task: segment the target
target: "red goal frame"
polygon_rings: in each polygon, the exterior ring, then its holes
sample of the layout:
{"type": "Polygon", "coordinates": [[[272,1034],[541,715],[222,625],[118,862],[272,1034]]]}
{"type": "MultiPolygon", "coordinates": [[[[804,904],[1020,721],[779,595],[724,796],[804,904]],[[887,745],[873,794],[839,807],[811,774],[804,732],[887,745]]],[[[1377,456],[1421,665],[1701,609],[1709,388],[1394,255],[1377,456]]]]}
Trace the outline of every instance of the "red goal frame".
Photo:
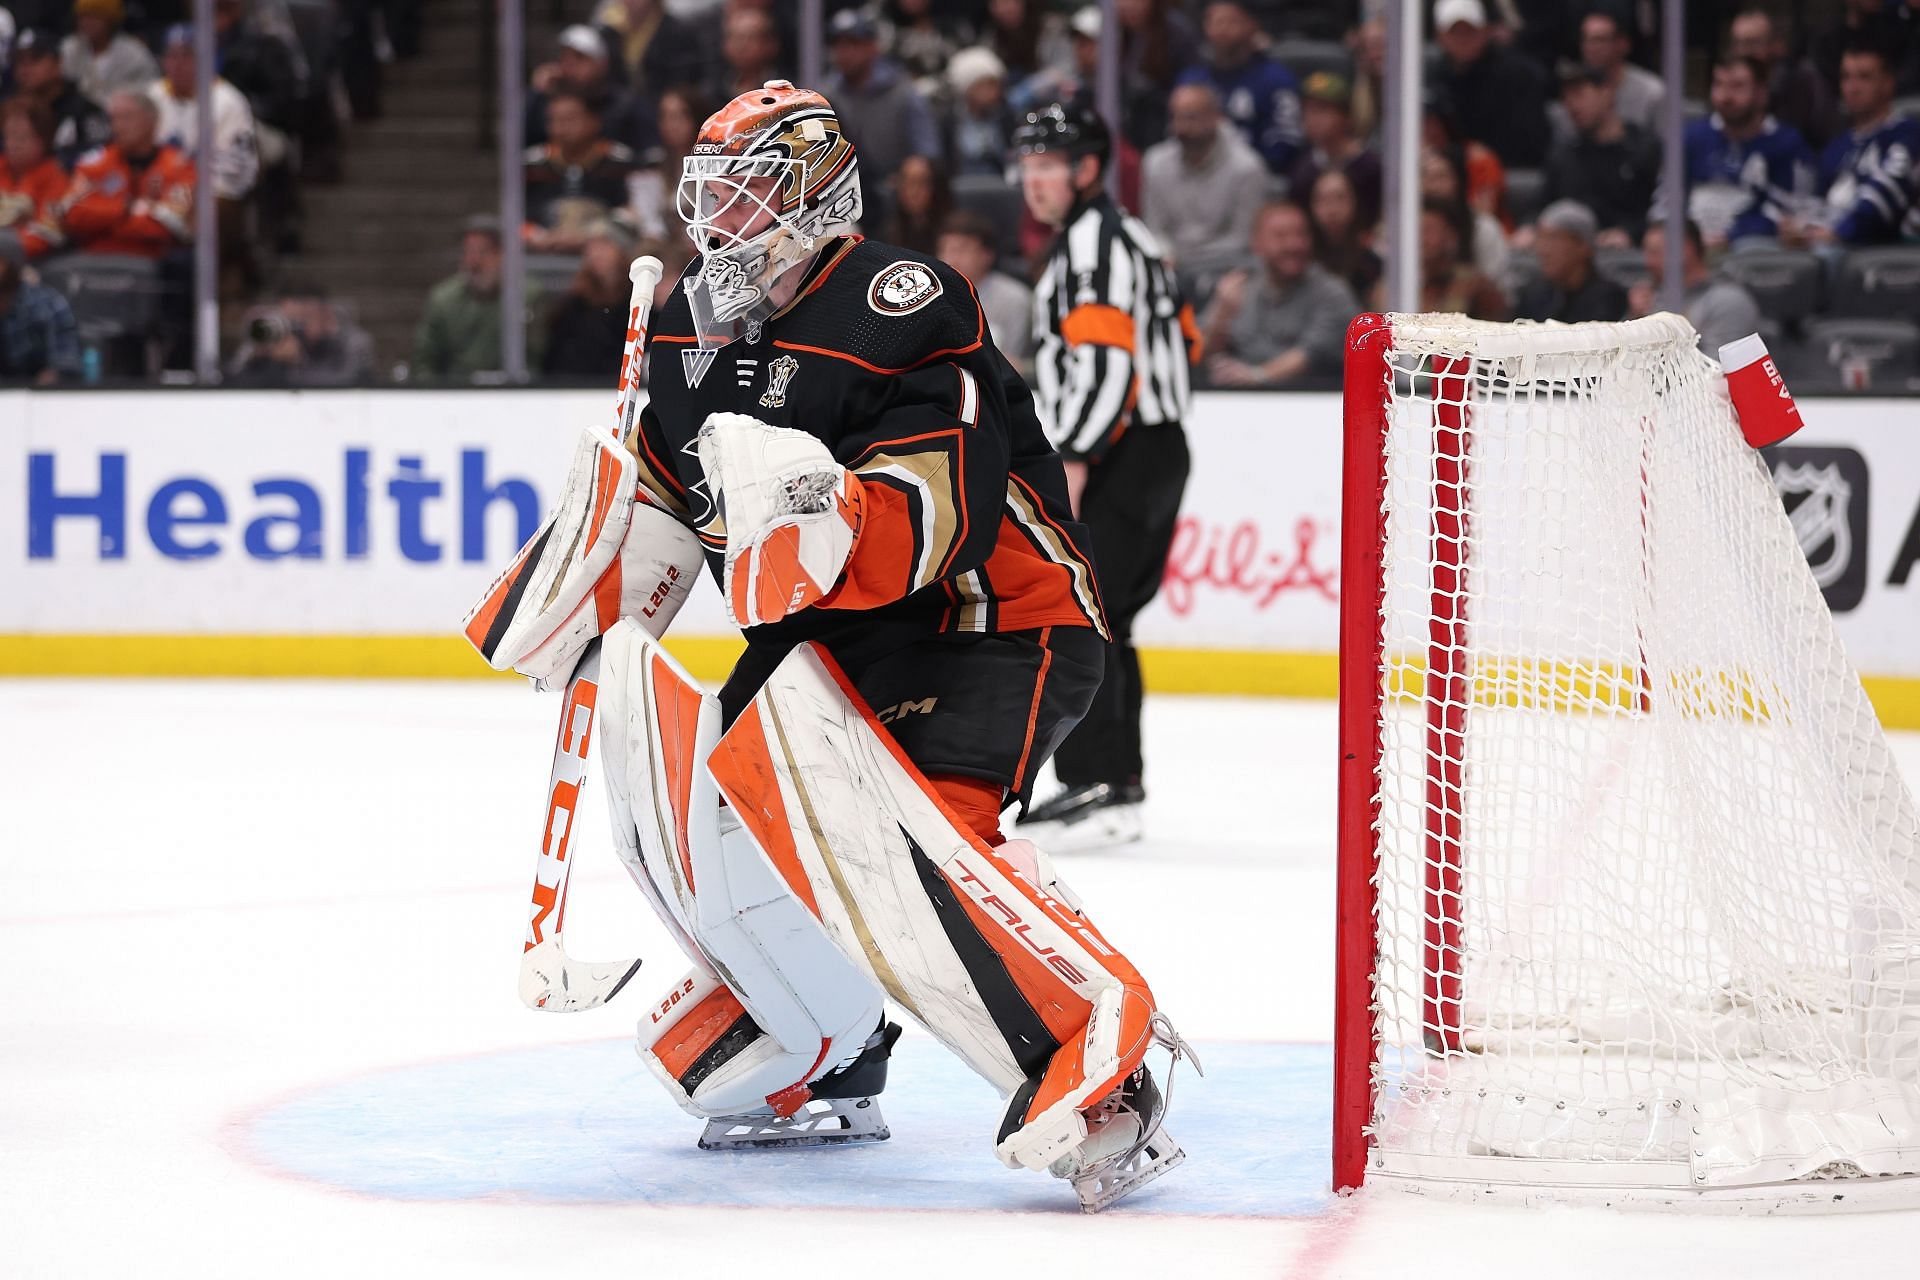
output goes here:
{"type": "MultiPolygon", "coordinates": [[[[1380,765],[1384,659],[1381,621],[1385,598],[1386,441],[1391,412],[1393,331],[1386,315],[1365,312],[1349,325],[1344,361],[1342,545],[1339,692],[1338,861],[1332,1182],[1335,1191],[1355,1189],[1364,1182],[1373,1099],[1372,1071],[1379,1050],[1373,1022],[1377,900],[1377,771],[1380,765]]],[[[1430,1053],[1460,1048],[1462,781],[1470,673],[1465,668],[1469,456],[1468,359],[1436,359],[1428,373],[1437,379],[1429,543],[1429,627],[1423,693],[1426,727],[1423,1038],[1430,1053]]]]}

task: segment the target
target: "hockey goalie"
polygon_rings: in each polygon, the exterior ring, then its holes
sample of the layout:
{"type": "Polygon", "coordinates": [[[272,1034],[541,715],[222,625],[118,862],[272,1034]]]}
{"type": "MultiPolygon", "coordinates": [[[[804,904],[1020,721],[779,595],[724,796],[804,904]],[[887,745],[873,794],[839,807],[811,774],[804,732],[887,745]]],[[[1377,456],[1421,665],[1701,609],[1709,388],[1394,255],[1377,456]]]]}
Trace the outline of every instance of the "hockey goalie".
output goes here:
{"type": "Polygon", "coordinates": [[[1186,1053],[1140,973],[1104,937],[1037,847],[1002,835],[999,819],[1088,706],[1100,681],[1105,626],[1081,527],[1070,518],[1061,461],[1042,433],[1027,387],[994,345],[967,280],[933,258],[852,235],[863,206],[856,154],[825,98],[777,81],[736,98],[705,123],[681,176],[678,204],[700,256],[652,319],[647,405],[621,443],[589,431],[555,513],[470,616],[467,634],[491,664],[545,681],[564,679],[591,643],[601,647],[598,731],[620,854],[692,964],[640,1021],[639,1055],[681,1108],[706,1122],[702,1147],[789,1146],[886,1138],[878,1104],[903,1010],[1009,1099],[992,1144],[1002,1163],[1070,1180],[1086,1209],[1101,1209],[1183,1159],[1163,1126],[1164,1092],[1143,1061],[1151,1044],[1186,1053]],[[703,555],[748,645],[717,697],[708,695],[658,644],[703,555]]]}

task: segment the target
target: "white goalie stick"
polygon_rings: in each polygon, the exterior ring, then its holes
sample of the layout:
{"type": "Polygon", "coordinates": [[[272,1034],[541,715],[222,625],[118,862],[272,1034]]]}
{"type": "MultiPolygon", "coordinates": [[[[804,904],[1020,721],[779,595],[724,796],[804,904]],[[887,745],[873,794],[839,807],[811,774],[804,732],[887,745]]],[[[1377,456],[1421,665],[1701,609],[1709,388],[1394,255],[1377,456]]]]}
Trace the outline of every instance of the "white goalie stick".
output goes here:
{"type": "MultiPolygon", "coordinates": [[[[580,797],[586,785],[588,756],[598,700],[601,642],[597,637],[588,643],[567,680],[555,745],[526,939],[519,974],[519,996],[529,1008],[554,1011],[576,1011],[600,1006],[618,993],[639,969],[641,960],[594,963],[571,959],[565,952],[562,932],[580,797]]],[[[637,412],[637,393],[654,290],[663,270],[656,257],[643,256],[631,262],[629,317],[615,408],[615,440],[625,441],[637,412]]]]}

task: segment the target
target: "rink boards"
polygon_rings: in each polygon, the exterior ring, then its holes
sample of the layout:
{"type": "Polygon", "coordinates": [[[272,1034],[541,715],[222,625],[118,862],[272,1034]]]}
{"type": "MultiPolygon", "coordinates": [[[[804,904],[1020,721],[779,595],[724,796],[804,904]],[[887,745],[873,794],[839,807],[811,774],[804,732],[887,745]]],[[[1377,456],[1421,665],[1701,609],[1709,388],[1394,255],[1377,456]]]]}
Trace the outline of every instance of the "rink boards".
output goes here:
{"type": "MultiPolygon", "coordinates": [[[[0,674],[481,675],[486,670],[455,635],[462,615],[545,511],[563,475],[573,432],[611,416],[599,392],[460,391],[0,393],[0,495],[16,516],[0,524],[0,674]]],[[[1152,686],[1162,690],[1331,696],[1338,612],[1339,397],[1331,394],[1210,393],[1199,396],[1190,426],[1194,469],[1162,594],[1136,626],[1152,686]]],[[[1803,402],[1808,428],[1770,461],[1854,660],[1889,725],[1920,725],[1920,648],[1910,642],[1920,606],[1920,440],[1910,430],[1911,400],[1852,399],[1803,402]]],[[[676,626],[671,645],[698,675],[722,674],[738,649],[714,591],[703,582],[676,626]]]]}

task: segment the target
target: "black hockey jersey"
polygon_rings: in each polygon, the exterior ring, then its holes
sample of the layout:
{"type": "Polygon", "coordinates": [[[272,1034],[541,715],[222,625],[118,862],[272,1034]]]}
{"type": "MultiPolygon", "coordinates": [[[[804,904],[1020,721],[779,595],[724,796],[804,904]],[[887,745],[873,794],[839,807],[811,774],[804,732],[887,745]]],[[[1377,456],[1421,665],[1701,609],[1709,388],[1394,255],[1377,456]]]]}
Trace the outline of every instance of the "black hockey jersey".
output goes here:
{"type": "Polygon", "coordinates": [[[643,484],[698,533],[717,583],[724,567],[725,532],[694,447],[699,427],[715,411],[741,413],[816,436],[866,487],[864,524],[844,577],[822,601],[778,622],[745,631],[751,645],[777,651],[856,630],[868,644],[890,632],[902,643],[940,632],[1007,632],[1066,625],[1106,632],[1083,528],[1070,518],[1061,460],[1042,432],[1027,385],[992,343],[975,293],[963,276],[925,254],[846,236],[827,243],[793,301],[767,320],[754,335],[702,353],[682,287],[652,317],[647,365],[649,398],[628,445],[640,463],[643,484]]]}

